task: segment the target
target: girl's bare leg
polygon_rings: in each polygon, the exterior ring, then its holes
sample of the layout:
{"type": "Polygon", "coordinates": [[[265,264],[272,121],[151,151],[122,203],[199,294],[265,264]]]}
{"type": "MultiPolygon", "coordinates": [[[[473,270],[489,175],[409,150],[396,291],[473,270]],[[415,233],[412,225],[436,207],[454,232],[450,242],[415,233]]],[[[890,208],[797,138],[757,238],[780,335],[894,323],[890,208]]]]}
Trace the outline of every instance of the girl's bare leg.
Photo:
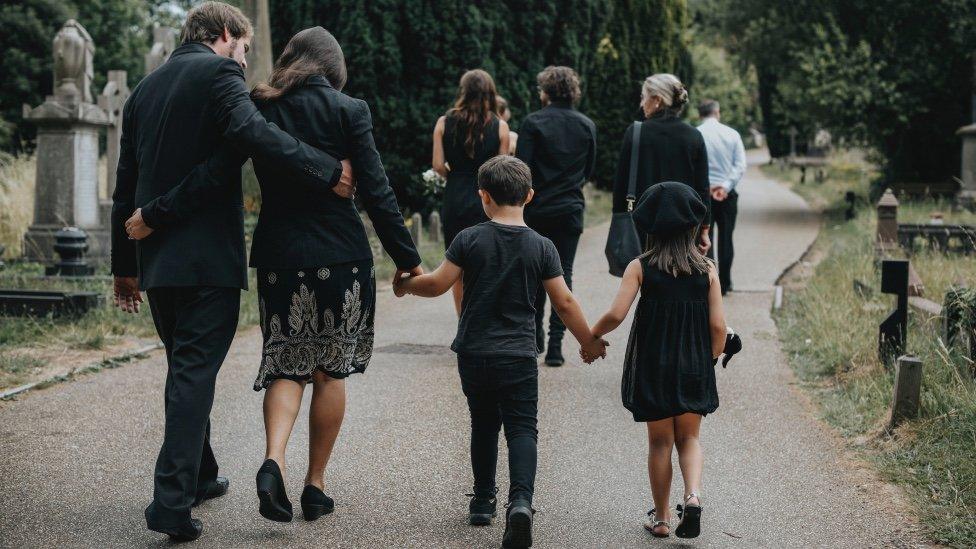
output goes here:
{"type": "Polygon", "coordinates": [[[263,410],[266,434],[266,452],[265,459],[271,459],[276,461],[283,474],[285,467],[285,452],[289,438],[300,408],[305,384],[286,379],[276,379],[265,391],[263,406],[263,410]]]}
{"type": "Polygon", "coordinates": [[[460,316],[462,303],[463,291],[462,280],[458,279],[452,288],[452,292],[455,306],[458,316],[460,316]]]}
{"type": "MultiPolygon", "coordinates": [[[[661,520],[670,520],[669,498],[672,476],[671,455],[675,440],[673,417],[663,420],[647,422],[649,448],[648,453],[648,471],[653,499],[657,518],[661,520]]],[[[666,527],[662,526],[659,533],[667,533],[666,527]]]]}
{"type": "MultiPolygon", "coordinates": [[[[693,493],[700,493],[703,465],[703,455],[699,438],[700,427],[702,416],[694,413],[685,413],[674,418],[675,432],[675,441],[679,457],[679,462],[684,484],[684,493],[685,497],[693,493]]],[[[686,502],[692,505],[701,505],[697,497],[686,502]]]]}
{"type": "Polygon", "coordinates": [[[346,397],[344,380],[332,378],[318,370],[313,373],[313,391],[309,417],[309,461],[305,484],[311,484],[324,491],[324,473],[343,421],[346,397]]]}

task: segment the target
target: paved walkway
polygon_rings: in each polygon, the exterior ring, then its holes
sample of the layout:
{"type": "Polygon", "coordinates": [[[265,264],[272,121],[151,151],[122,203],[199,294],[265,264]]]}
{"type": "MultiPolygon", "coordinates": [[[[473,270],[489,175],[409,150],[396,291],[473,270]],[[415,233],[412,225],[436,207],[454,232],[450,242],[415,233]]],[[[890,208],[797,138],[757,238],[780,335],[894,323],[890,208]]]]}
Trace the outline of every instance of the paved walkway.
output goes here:
{"type": "MultiPolygon", "coordinates": [[[[351,379],[346,421],[327,474],[328,493],[337,500],[337,512],[314,523],[273,524],[259,517],[252,479],[263,453],[260,395],[250,390],[259,356],[260,334],[253,330],[239,335],[219,379],[214,415],[215,448],[224,473],[233,480],[230,494],[195,511],[207,526],[200,547],[497,547],[504,524],[479,529],[464,525],[470,479],[467,451],[467,414],[449,345],[455,331],[451,299],[397,301],[387,290],[379,296],[376,353],[367,374],[351,379]]],[[[705,472],[704,533],[687,544],[702,547],[867,547],[907,545],[904,522],[882,509],[884,496],[852,472],[834,437],[812,418],[781,355],[769,311],[773,281],[814,239],[818,221],[798,197],[751,168],[742,187],[734,280],[739,290],[727,299],[729,322],[742,334],[747,347],[728,370],[719,370],[721,409],[704,421],[705,472]]],[[[142,512],[150,494],[152,464],[161,438],[163,358],[159,353],[141,362],[26,395],[15,402],[0,405],[0,547],[150,547],[168,544],[144,528],[142,512]]],[[[535,539],[539,548],[679,546],[678,540],[661,541],[651,538],[640,526],[650,500],[645,468],[646,434],[620,405],[619,382],[627,325],[614,332],[608,360],[587,366],[572,358],[566,367],[540,371],[540,452],[535,539]]],[[[588,317],[594,321],[610,302],[618,283],[606,273],[602,252],[607,226],[585,232],[577,260],[576,288],[588,317]]],[[[303,474],[308,426],[299,421],[289,455],[288,488],[297,501],[303,474]]],[[[499,463],[502,492],[507,488],[505,459],[499,463]]]]}

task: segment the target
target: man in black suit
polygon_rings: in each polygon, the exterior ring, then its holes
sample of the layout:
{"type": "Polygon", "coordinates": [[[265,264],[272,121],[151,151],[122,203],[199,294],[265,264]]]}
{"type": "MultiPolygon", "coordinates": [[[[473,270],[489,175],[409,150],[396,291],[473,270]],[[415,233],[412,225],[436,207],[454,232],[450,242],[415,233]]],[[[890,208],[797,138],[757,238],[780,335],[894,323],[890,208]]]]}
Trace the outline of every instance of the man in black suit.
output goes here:
{"type": "Polygon", "coordinates": [[[265,158],[294,172],[293,184],[312,190],[329,189],[346,198],[354,191],[350,171],[334,158],[299,141],[266,121],[251,102],[245,85],[243,69],[252,33],[250,22],[237,8],[218,2],[206,2],[190,11],[182,31],[182,45],[173,52],[169,60],[141,81],[124,106],[120,157],[112,215],[112,271],[115,278],[115,304],[126,311],[138,312],[141,288],[147,293],[154,322],[166,350],[168,366],[165,394],[165,437],[156,462],[153,501],[145,511],[148,528],[181,540],[195,540],[202,532],[202,523],[189,515],[192,505],[227,492],[228,480],[217,476],[218,468],[210,444],[210,416],[217,373],[230,345],[238,322],[240,290],[247,288],[240,170],[219,172],[219,177],[233,179],[206,197],[208,202],[177,225],[137,243],[126,235],[125,221],[135,213],[150,229],[161,212],[153,207],[141,208],[187,179],[210,177],[205,161],[220,147],[235,147],[247,155],[265,158]]]}

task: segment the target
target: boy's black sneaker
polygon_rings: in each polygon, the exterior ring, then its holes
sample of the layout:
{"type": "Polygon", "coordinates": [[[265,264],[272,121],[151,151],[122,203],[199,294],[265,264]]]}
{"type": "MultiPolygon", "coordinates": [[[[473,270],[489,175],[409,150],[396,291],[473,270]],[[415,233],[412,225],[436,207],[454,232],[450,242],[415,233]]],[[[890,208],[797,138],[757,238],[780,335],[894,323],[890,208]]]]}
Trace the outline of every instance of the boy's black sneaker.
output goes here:
{"type": "Polygon", "coordinates": [[[469,525],[482,526],[490,525],[493,519],[496,515],[497,501],[495,497],[479,497],[472,494],[467,495],[472,498],[469,505],[469,525]]]}
{"type": "Polygon", "coordinates": [[[532,520],[533,510],[528,502],[524,500],[515,500],[509,504],[506,519],[506,526],[504,534],[502,547],[506,549],[522,549],[531,547],[532,543],[532,520]]]}

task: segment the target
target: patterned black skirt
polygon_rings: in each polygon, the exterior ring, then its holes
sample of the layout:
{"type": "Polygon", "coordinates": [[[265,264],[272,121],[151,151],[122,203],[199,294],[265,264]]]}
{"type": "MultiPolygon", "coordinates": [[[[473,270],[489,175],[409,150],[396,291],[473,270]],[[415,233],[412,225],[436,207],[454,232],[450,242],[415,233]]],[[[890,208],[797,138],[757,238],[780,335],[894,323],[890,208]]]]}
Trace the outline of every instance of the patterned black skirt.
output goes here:
{"type": "Polygon", "coordinates": [[[257,391],[266,388],[276,379],[289,379],[302,382],[310,381],[313,373],[317,369],[334,378],[340,379],[365,370],[371,357],[374,336],[375,280],[372,259],[300,270],[258,269],[258,294],[263,342],[262,363],[253,387],[257,391]]]}

